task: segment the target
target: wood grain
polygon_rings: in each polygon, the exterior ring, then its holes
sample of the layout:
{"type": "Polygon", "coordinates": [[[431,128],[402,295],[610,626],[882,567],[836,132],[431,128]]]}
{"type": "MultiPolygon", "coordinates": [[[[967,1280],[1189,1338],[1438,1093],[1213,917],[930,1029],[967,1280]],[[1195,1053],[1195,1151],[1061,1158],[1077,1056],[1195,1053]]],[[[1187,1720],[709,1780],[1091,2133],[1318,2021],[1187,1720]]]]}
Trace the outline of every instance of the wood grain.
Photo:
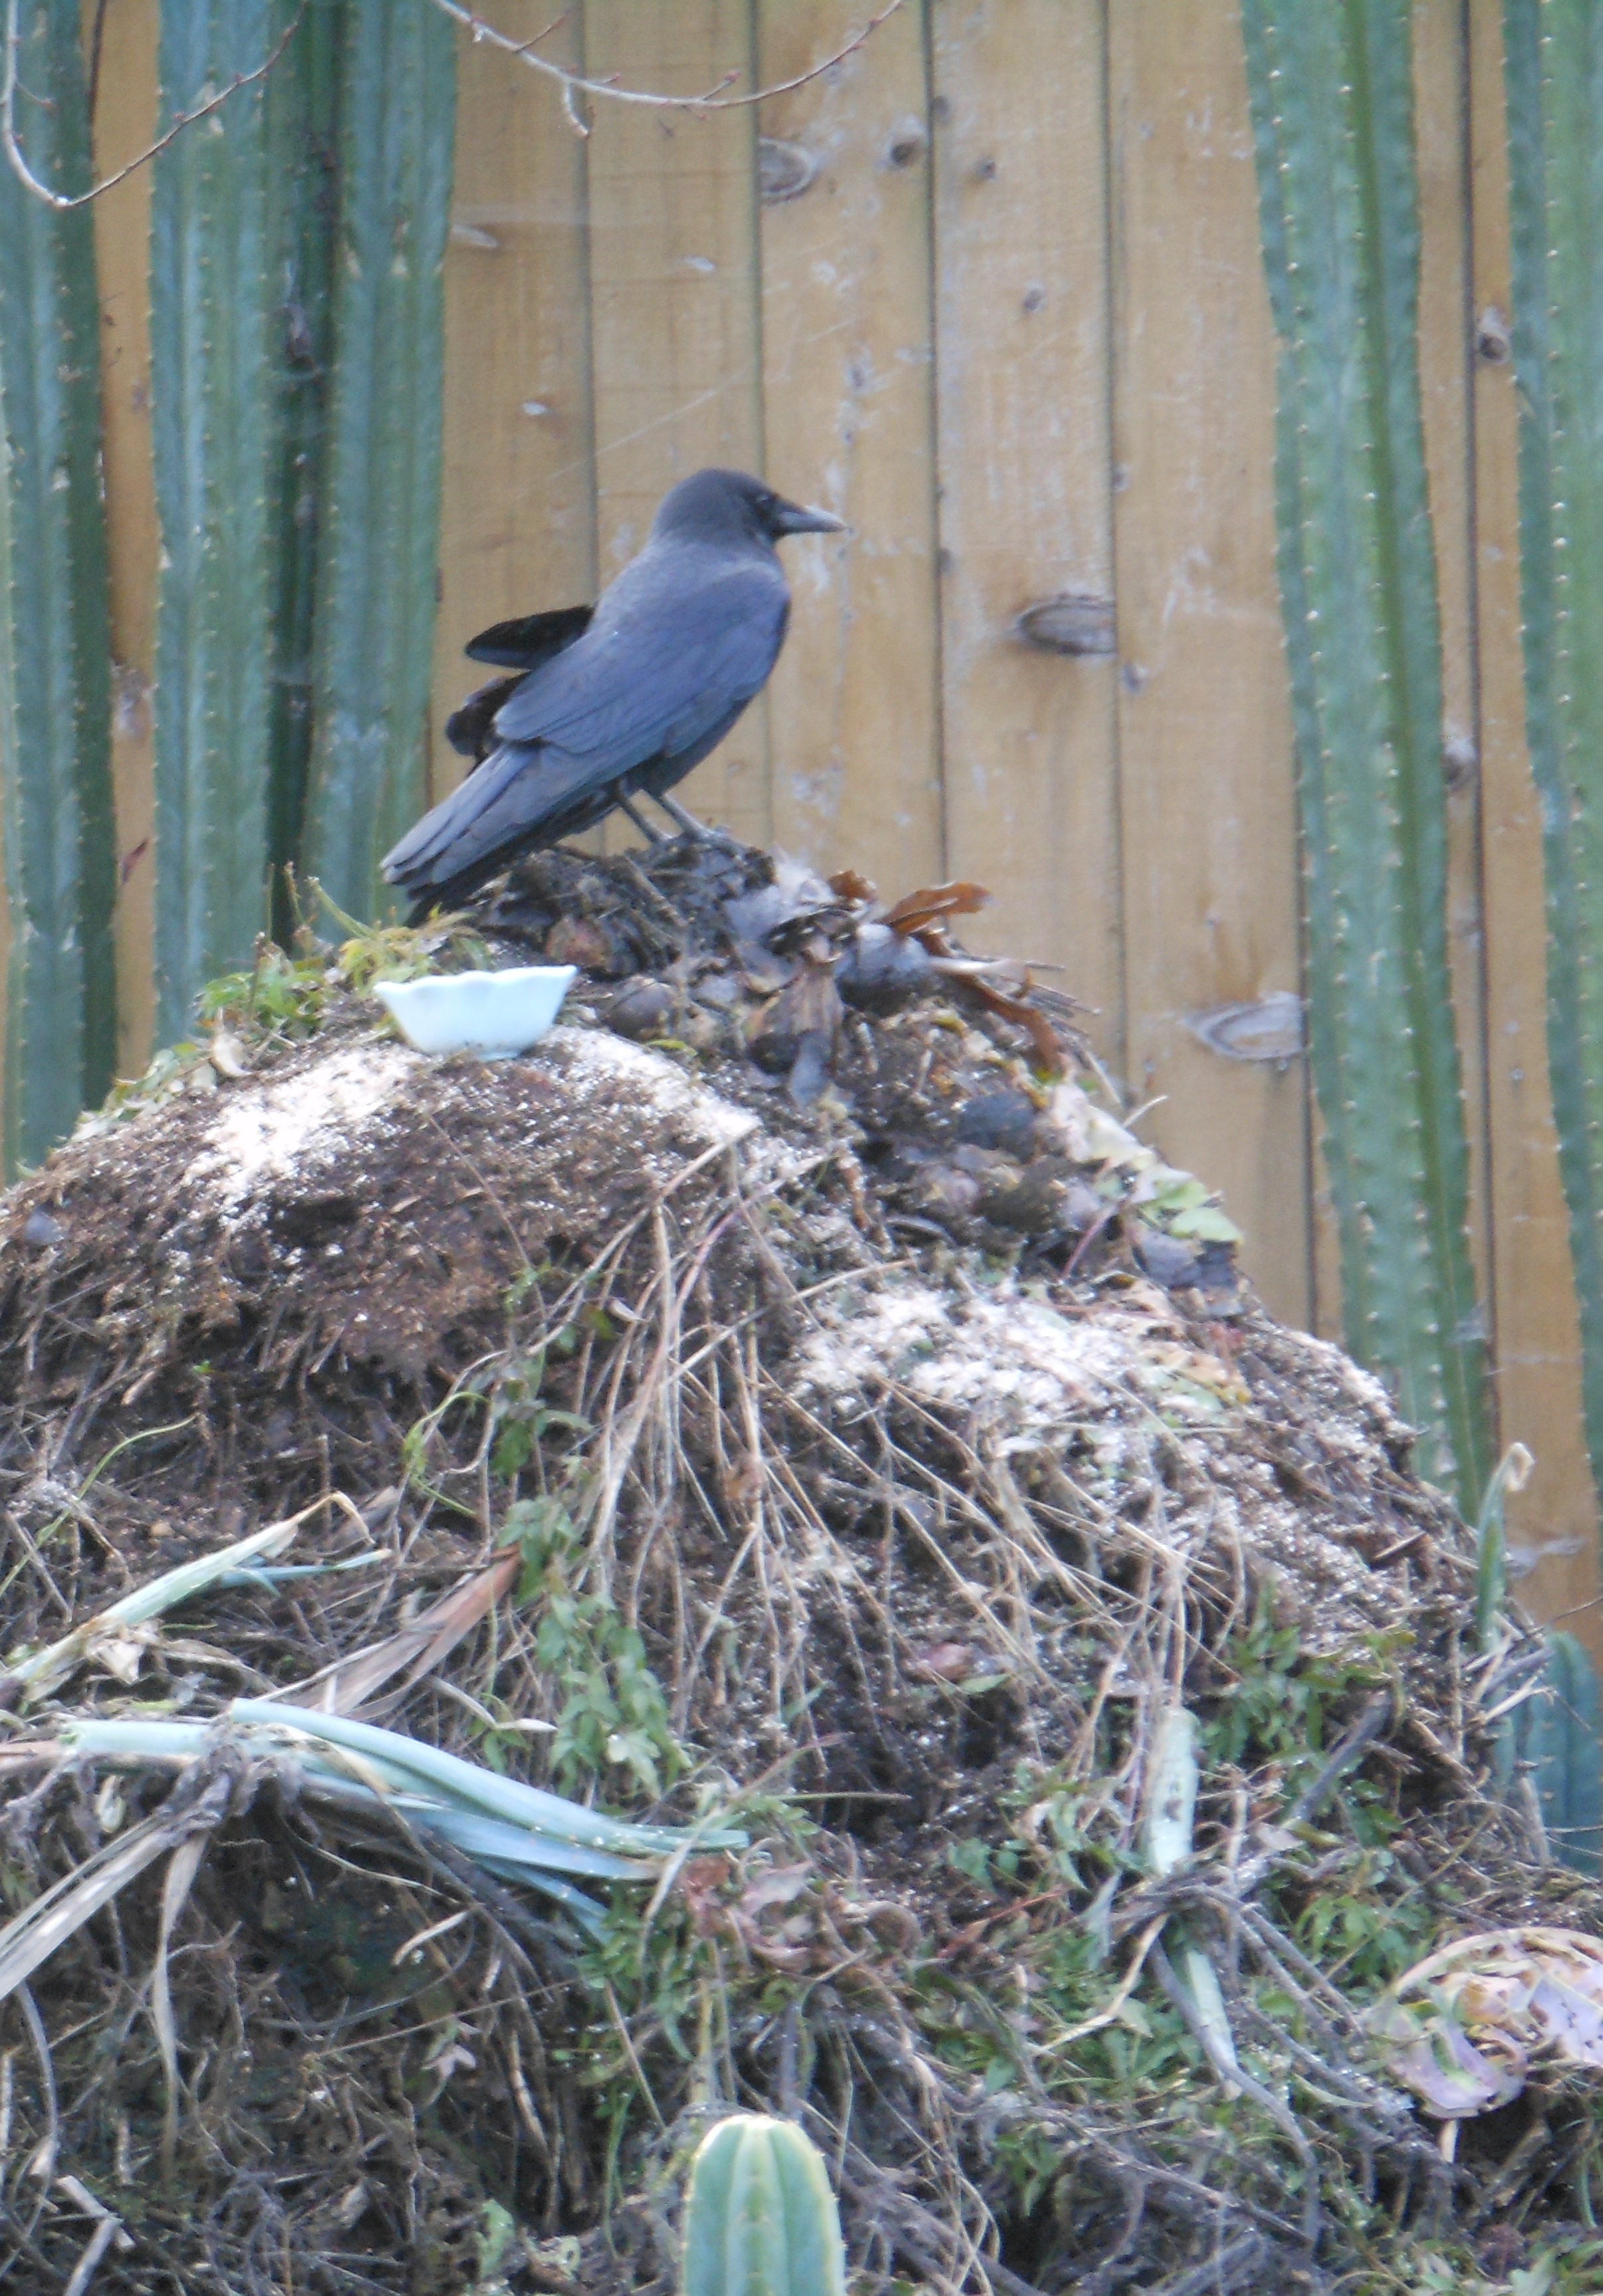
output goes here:
{"type": "Polygon", "coordinates": [[[1105,1060],[1123,1062],[1116,749],[1117,668],[1112,653],[1075,658],[1022,643],[1017,620],[1026,609],[1065,595],[1113,602],[1112,477],[1109,431],[1109,299],[1103,12],[1097,0],[940,0],[934,17],[938,391],[943,744],[949,871],[992,887],[996,898],[969,942],[1061,964],[1063,985],[1094,1008],[1092,1032],[1105,1060]]]}
{"type": "MultiPolygon", "coordinates": [[[[472,687],[495,673],[463,660],[462,647],[479,630],[497,620],[593,598],[596,579],[586,198],[586,146],[563,119],[558,91],[547,81],[463,32],[458,44],[459,130],[451,230],[445,266],[445,373],[440,608],[436,630],[432,796],[444,796],[465,768],[443,739],[443,720],[472,687]]],[[[551,20],[546,0],[506,0],[496,20],[512,37],[530,38],[551,20]]],[[[541,53],[573,68],[583,61],[580,26],[571,16],[542,45],[541,53]]]]}
{"type": "MultiPolygon", "coordinates": [[[[1524,1442],[1537,1459],[1527,1489],[1508,1502],[1510,1548],[1517,1594],[1543,1619],[1563,1618],[1603,1661],[1603,1628],[1599,1618],[1598,1512],[1582,1431],[1579,1324],[1547,1073],[1544,911],[1540,808],[1525,746],[1520,621],[1516,383],[1508,358],[1478,357],[1475,389],[1475,524],[1487,974],[1486,1029],[1492,1221],[1496,1289],[1496,1374],[1501,1440],[1524,1442]]],[[[1500,12],[1479,6],[1469,11],[1474,317],[1477,341],[1495,350],[1511,306],[1500,12]]]]}
{"type": "MultiPolygon", "coordinates": [[[[928,97],[921,7],[908,4],[867,45],[831,72],[762,107],[761,134],[800,152],[818,171],[802,193],[760,208],[763,411],[768,472],[783,488],[821,502],[851,524],[851,539],[816,538],[785,547],[795,603],[790,636],[771,686],[774,835],[781,845],[829,868],[850,863],[895,893],[942,876],[946,865],[941,791],[928,97]]],[[[759,0],[760,69],[765,86],[792,76],[838,47],[862,19],[854,0],[759,0]]]]}
{"type": "Polygon", "coordinates": [[[1186,1030],[1187,1013],[1299,987],[1295,840],[1290,726],[1275,568],[1272,485],[1274,357],[1259,247],[1255,180],[1238,22],[1217,0],[1171,0],[1165,7],[1117,7],[1109,12],[1114,209],[1115,531],[1121,676],[1118,716],[1130,1087],[1139,1101],[1163,1098],[1147,1128],[1172,1160],[1208,1177],[1247,1234],[1244,1260],[1275,1313],[1304,1322],[1310,1298],[1305,1089],[1302,1064],[1233,1062],[1208,1050],[1186,1030]]]}
{"type": "MultiPolygon", "coordinates": [[[[588,151],[589,280],[594,351],[594,426],[599,577],[605,583],[640,549],[660,498],[674,482],[706,464],[755,469],[762,463],[758,291],[754,107],[697,115],[597,101],[588,151]]],[[[616,72],[628,86],[667,92],[705,92],[735,70],[743,87],[752,87],[752,29],[747,0],[586,0],[583,16],[587,70],[596,78],[616,72]]],[[[767,709],[760,701],[678,794],[693,809],[760,843],[769,836],[767,709]]]]}

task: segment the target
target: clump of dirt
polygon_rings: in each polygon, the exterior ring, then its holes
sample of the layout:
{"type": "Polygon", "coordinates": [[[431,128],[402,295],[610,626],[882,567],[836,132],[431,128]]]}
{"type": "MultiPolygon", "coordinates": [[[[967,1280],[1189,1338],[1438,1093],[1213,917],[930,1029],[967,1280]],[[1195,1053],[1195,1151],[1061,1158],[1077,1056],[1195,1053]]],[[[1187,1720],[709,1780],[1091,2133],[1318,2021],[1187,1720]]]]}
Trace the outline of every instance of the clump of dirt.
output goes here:
{"type": "Polygon", "coordinates": [[[1517,1620],[1478,1650],[1469,1541],[1375,1380],[1256,1306],[1206,1188],[1135,1141],[1082,1066],[1070,1007],[949,939],[977,889],[934,888],[894,906],[739,848],[679,841],[643,857],[536,856],[454,927],[275,953],[210,999],[211,1029],[0,1202],[0,1548],[11,1647],[0,1755],[0,1887],[14,1909],[159,1820],[205,1846],[187,1896],[153,1863],[70,1934],[0,2009],[11,2243],[30,2285],[65,2283],[93,2244],[95,2291],[664,2291],[674,2285],[676,2194],[697,2131],[736,2104],[801,2117],[831,2159],[863,2292],[1409,2286],[1496,2286],[1530,2254],[1580,2255],[1598,2116],[1579,2077],[1550,2071],[1444,2151],[1365,2032],[1364,2008],[1443,1937],[1514,1920],[1603,1931],[1598,1885],[1550,1859],[1533,1795],[1498,1790],[1499,1710],[1533,1686],[1541,1650],[1517,1620]],[[688,1857],[654,1890],[618,1882],[601,1936],[407,1827],[307,1802],[224,1724],[181,1775],[65,1752],[68,1715],[221,1717],[238,1693],[339,1702],[353,1660],[426,1613],[407,1679],[366,1691],[366,1717],[630,1816],[739,1823],[748,1847],[688,1857]],[[361,988],[377,972],[474,955],[581,965],[562,1025],[515,1061],[427,1060],[398,1043],[361,988]],[[164,1569],[306,1507],[286,1574],[237,1572],[160,1622],[98,1644],[32,1703],[21,1660],[164,1569]],[[1159,1747],[1182,1706],[1201,1734],[1193,1855],[1164,1866],[1150,1843],[1159,1747]],[[1227,2042],[1184,1971],[1213,1969],[1227,2042]],[[444,1602],[469,1623],[442,1656],[429,1642],[444,1602]],[[504,1541],[519,1558],[478,1600],[504,1541]]]}

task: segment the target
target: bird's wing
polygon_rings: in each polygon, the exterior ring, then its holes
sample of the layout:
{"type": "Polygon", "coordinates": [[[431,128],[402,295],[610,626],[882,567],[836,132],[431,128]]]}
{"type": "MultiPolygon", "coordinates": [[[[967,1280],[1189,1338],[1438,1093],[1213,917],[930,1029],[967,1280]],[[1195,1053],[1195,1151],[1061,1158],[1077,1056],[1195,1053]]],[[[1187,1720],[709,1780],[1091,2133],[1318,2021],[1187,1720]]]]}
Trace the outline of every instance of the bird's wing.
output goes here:
{"type": "Polygon", "coordinates": [[[445,722],[444,732],[448,743],[460,753],[481,762],[496,745],[493,729],[495,717],[521,681],[515,675],[494,679],[470,693],[445,722]]]}
{"type": "Polygon", "coordinates": [[[562,808],[595,782],[589,761],[553,750],[513,746],[498,748],[408,832],[384,857],[382,873],[389,882],[412,886],[441,882],[456,874],[562,808]]]}
{"type": "Polygon", "coordinates": [[[575,642],[588,627],[596,609],[588,604],[546,611],[498,623],[475,636],[464,649],[468,659],[528,672],[575,642]]]}
{"type": "Polygon", "coordinates": [[[531,674],[499,711],[495,728],[502,742],[544,743],[588,761],[596,780],[609,779],[659,754],[687,750],[732,709],[761,690],[785,635],[789,594],[777,563],[744,561],[676,594],[669,586],[631,602],[631,608],[531,674]]]}

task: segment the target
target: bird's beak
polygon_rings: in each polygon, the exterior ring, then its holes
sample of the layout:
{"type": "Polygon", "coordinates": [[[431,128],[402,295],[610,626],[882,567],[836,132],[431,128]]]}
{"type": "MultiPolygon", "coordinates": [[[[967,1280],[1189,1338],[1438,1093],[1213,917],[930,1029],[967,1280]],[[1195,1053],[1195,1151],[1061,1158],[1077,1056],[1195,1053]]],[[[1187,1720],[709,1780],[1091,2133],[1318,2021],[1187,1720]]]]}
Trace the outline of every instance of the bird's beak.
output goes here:
{"type": "Polygon", "coordinates": [[[779,535],[787,536],[806,533],[834,533],[850,531],[844,521],[822,509],[787,503],[776,504],[771,521],[779,535]]]}

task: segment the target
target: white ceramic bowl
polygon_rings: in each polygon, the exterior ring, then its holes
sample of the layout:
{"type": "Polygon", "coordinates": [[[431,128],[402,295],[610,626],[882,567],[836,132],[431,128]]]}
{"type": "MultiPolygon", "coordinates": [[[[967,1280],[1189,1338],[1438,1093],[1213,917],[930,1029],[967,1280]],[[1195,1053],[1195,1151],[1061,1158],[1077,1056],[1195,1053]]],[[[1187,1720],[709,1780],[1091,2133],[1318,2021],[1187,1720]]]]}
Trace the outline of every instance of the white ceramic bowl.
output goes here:
{"type": "Polygon", "coordinates": [[[545,1035],[553,1024],[578,968],[570,965],[530,967],[430,976],[407,982],[378,982],[374,992],[390,1013],[404,1037],[415,1048],[429,1054],[473,1050],[486,1058],[504,1058],[526,1049],[545,1035]]]}

